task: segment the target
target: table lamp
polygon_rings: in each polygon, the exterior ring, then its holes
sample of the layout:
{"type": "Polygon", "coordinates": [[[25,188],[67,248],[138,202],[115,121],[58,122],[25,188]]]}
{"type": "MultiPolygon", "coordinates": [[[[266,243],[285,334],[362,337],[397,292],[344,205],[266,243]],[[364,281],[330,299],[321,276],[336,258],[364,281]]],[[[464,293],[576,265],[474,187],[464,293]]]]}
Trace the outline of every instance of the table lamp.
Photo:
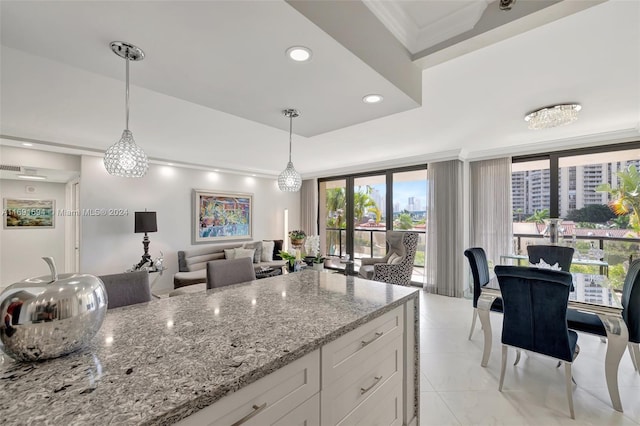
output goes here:
{"type": "Polygon", "coordinates": [[[142,212],[135,212],[135,226],[134,233],[145,233],[143,240],[144,253],[140,262],[136,265],[136,269],[139,269],[148,262],[150,267],[153,263],[149,254],[149,245],[150,241],[147,235],[148,232],[157,232],[156,212],[149,212],[146,211],[142,212]]]}

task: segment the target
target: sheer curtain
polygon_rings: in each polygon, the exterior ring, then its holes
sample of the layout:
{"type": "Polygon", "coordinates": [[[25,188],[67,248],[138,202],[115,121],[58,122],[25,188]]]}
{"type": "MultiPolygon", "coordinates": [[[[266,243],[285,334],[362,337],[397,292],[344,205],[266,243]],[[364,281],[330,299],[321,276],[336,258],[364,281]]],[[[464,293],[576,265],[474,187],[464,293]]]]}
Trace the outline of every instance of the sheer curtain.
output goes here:
{"type": "Polygon", "coordinates": [[[317,179],[311,179],[307,180],[303,180],[300,195],[300,202],[301,208],[300,221],[301,229],[304,230],[307,235],[318,235],[317,213],[318,211],[318,188],[317,179]]]}
{"type": "Polygon", "coordinates": [[[462,297],[464,289],[463,278],[464,265],[462,261],[463,257],[463,232],[463,164],[459,159],[428,164],[427,172],[428,188],[427,233],[427,257],[424,288],[427,292],[456,297],[462,297]]]}
{"type": "Polygon", "coordinates": [[[490,264],[499,264],[501,254],[511,253],[512,249],[513,232],[512,225],[511,166],[512,162],[511,157],[472,162],[470,164],[470,243],[472,247],[482,247],[485,251],[490,264]]]}

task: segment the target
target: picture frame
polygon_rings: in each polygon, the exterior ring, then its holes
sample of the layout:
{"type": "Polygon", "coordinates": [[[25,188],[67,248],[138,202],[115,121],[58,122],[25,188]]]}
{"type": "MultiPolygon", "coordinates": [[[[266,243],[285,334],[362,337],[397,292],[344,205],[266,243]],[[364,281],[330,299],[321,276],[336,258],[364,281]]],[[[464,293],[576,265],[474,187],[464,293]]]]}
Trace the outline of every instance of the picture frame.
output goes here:
{"type": "Polygon", "coordinates": [[[55,199],[50,199],[7,198],[3,198],[3,229],[40,229],[55,228],[55,199]]]}
{"type": "Polygon", "coordinates": [[[198,189],[193,189],[193,239],[194,243],[212,242],[234,240],[252,239],[252,219],[253,215],[252,208],[253,194],[222,192],[198,189]]]}

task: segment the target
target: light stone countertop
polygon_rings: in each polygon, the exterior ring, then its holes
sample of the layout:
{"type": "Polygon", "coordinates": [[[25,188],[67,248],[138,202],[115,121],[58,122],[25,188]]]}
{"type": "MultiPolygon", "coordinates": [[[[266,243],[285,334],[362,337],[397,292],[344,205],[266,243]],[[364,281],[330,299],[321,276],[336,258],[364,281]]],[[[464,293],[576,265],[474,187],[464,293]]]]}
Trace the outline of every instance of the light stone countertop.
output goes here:
{"type": "Polygon", "coordinates": [[[116,309],[109,311],[101,328],[89,347],[64,357],[39,363],[17,363],[0,354],[0,417],[2,425],[143,424],[171,424],[307,354],[353,329],[418,296],[418,289],[385,284],[337,274],[307,270],[209,291],[184,295],[116,309]]]}

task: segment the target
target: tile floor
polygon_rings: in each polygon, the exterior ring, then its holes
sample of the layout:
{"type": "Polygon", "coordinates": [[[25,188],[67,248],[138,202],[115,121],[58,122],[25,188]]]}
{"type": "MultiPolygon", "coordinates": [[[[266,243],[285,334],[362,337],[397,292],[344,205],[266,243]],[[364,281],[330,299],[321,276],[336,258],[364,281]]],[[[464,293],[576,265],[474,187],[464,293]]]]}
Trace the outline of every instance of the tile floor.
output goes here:
{"type": "Polygon", "coordinates": [[[468,340],[472,311],[472,301],[422,293],[421,298],[420,314],[421,340],[421,396],[420,425],[457,425],[480,424],[503,425],[640,425],[640,375],[634,369],[628,351],[623,355],[619,371],[619,383],[624,413],[616,412],[611,406],[604,376],[604,359],[606,347],[597,336],[579,333],[580,354],[573,366],[573,376],[577,383],[573,392],[576,420],[570,418],[566,396],[563,368],[557,369],[555,360],[533,354],[523,355],[519,364],[514,368],[515,352],[511,350],[502,394],[498,390],[500,367],[500,339],[502,315],[492,313],[493,346],[490,360],[486,369],[480,366],[483,337],[478,320],[472,340],[468,340]]]}

